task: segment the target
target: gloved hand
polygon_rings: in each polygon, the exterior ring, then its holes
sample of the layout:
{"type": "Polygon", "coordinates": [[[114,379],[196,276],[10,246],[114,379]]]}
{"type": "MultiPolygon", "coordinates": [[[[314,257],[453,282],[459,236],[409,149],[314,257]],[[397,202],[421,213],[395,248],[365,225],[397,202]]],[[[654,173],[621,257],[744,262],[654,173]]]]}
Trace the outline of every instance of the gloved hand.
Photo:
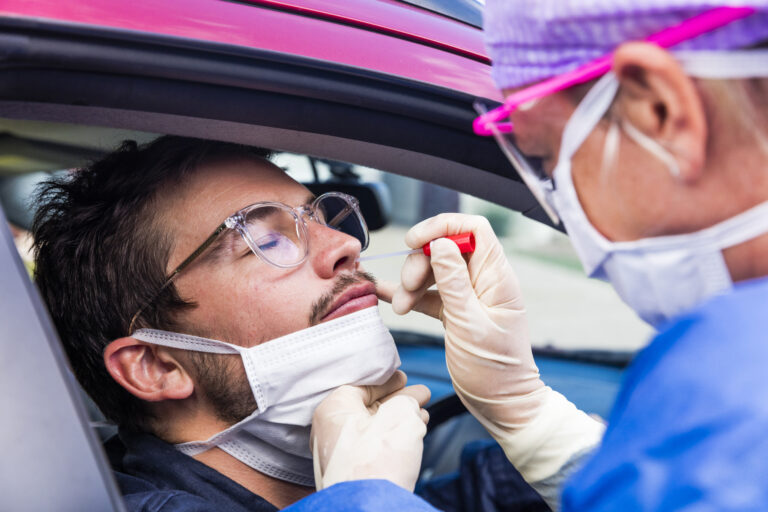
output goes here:
{"type": "Polygon", "coordinates": [[[385,384],[378,386],[341,386],[324,399],[314,412],[310,439],[314,465],[316,487],[318,491],[339,482],[366,479],[386,479],[410,491],[414,490],[420,468],[428,413],[421,407],[428,402],[430,395],[429,389],[421,385],[405,387],[406,379],[404,372],[398,371],[385,384]]]}
{"type": "Polygon", "coordinates": [[[603,425],[588,416],[542,382],[532,356],[526,314],[517,279],[488,221],[483,217],[458,214],[442,214],[415,225],[407,234],[405,241],[409,247],[418,248],[433,240],[431,259],[423,254],[409,254],[402,270],[400,286],[394,291],[385,283],[379,283],[380,298],[388,300],[390,292],[394,311],[400,314],[415,309],[440,318],[445,326],[446,362],[457,394],[470,411],[502,446],[508,458],[529,482],[536,482],[554,475],[572,456],[596,445],[602,436],[603,425]],[[439,237],[472,231],[477,247],[466,262],[454,243],[439,237]],[[427,290],[434,282],[437,286],[437,292],[427,290]]]}

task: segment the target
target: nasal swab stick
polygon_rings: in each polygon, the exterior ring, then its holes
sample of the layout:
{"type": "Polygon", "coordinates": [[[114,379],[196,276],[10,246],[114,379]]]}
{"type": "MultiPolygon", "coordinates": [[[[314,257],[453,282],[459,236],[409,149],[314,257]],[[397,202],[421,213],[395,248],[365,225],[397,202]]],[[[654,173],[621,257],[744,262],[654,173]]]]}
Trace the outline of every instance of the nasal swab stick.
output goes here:
{"type": "MultiPolygon", "coordinates": [[[[460,234],[443,237],[455,242],[459,248],[462,254],[475,252],[475,241],[473,233],[462,233],[460,234]]],[[[392,257],[420,253],[430,256],[431,255],[430,242],[419,249],[399,251],[375,255],[361,257],[356,261],[368,261],[392,257]]]]}
{"type": "Polygon", "coordinates": [[[421,253],[423,249],[415,249],[411,250],[406,250],[393,252],[367,256],[361,257],[356,260],[358,261],[368,261],[382,259],[391,257],[402,256],[419,253],[421,253]]]}

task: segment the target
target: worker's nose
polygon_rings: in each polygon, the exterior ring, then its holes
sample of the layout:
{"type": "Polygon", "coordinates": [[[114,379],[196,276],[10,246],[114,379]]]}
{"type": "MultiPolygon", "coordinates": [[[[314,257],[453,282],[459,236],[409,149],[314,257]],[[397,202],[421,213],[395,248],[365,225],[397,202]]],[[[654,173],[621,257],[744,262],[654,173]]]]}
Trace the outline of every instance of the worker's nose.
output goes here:
{"type": "Polygon", "coordinates": [[[357,266],[357,260],[361,251],[361,244],[359,240],[352,236],[316,222],[309,222],[308,227],[310,238],[310,259],[315,272],[320,278],[330,279],[342,272],[354,271],[357,266]]]}

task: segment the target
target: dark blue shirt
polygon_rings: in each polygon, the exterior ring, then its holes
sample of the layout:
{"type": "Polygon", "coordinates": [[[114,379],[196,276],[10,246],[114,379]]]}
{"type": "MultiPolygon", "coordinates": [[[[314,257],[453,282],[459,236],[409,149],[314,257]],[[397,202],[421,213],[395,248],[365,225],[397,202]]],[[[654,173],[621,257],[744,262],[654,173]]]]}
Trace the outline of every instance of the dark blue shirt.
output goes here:
{"type": "Polygon", "coordinates": [[[171,445],[149,434],[121,431],[119,435],[109,440],[105,447],[128,512],[209,512],[213,511],[244,512],[275,512],[277,508],[262,498],[208,466],[178,451],[171,445]]]}

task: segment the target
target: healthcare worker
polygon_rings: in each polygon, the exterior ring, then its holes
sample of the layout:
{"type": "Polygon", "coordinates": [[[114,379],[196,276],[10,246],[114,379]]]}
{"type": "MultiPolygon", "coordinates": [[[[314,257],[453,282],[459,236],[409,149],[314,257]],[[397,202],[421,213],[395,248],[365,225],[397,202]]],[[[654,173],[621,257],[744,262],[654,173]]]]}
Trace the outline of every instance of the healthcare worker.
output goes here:
{"type": "Polygon", "coordinates": [[[562,494],[562,510],[768,510],[768,314],[768,83],[768,0],[753,0],[720,10],[724,3],[699,0],[487,0],[485,16],[486,41],[493,63],[493,76],[507,99],[504,108],[480,116],[475,131],[495,137],[552,220],[564,224],[588,275],[610,281],[621,297],[660,332],[629,367],[600,445],[601,427],[541,382],[530,352],[524,308],[512,271],[487,223],[474,217],[443,215],[413,227],[405,241],[414,248],[437,237],[469,230],[475,233],[478,249],[466,262],[450,241],[433,242],[431,262],[418,254],[407,259],[392,305],[399,312],[416,309],[440,316],[446,328],[446,360],[458,395],[503,447],[508,457],[540,491],[575,469],[562,494]],[[425,291],[434,279],[439,296],[425,291]]]}

